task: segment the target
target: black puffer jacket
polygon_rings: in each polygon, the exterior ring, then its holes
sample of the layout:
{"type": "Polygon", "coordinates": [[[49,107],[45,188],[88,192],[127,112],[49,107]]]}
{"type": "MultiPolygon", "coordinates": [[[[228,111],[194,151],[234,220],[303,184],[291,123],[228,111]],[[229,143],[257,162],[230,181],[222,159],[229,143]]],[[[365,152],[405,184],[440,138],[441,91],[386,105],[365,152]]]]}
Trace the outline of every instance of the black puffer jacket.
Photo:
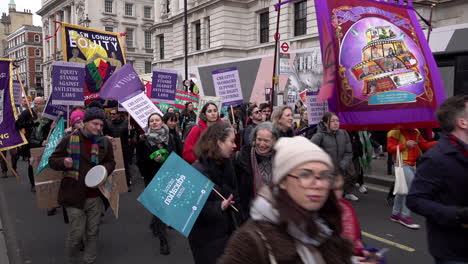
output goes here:
{"type": "Polygon", "coordinates": [[[346,171],[351,164],[352,158],[353,156],[351,140],[347,131],[340,129],[334,132],[329,132],[323,123],[319,123],[317,133],[312,137],[311,141],[319,146],[330,155],[337,169],[342,172],[346,171]]]}

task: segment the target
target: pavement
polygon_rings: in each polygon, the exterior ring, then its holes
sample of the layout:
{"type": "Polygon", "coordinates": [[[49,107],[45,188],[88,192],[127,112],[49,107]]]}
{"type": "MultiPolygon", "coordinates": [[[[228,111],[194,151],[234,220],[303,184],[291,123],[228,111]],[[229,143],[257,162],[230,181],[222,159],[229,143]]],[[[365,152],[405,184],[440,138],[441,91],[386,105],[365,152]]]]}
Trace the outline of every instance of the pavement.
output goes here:
{"type": "MultiPolygon", "coordinates": [[[[6,179],[0,179],[0,264],[60,264],[65,263],[64,254],[64,242],[68,227],[63,221],[63,213],[59,210],[56,216],[47,216],[45,210],[37,209],[35,202],[35,195],[29,191],[29,182],[27,178],[27,163],[19,160],[18,167],[20,181],[11,176],[6,179]]],[[[159,240],[154,238],[149,229],[150,214],[136,199],[144,188],[141,177],[135,177],[131,193],[121,194],[120,199],[120,219],[115,219],[113,213],[108,211],[103,219],[99,238],[98,259],[96,264],[145,263],[193,263],[191,253],[187,239],[174,230],[169,230],[169,241],[172,253],[168,256],[159,255],[159,240]]],[[[360,200],[352,203],[357,213],[362,229],[363,241],[370,246],[390,249],[387,255],[387,263],[431,263],[432,259],[427,251],[426,232],[423,218],[414,214],[414,219],[423,226],[420,230],[411,230],[388,220],[392,209],[386,204],[385,199],[388,189],[392,185],[393,176],[386,174],[386,157],[379,159],[374,159],[370,167],[366,172],[365,181],[369,188],[368,194],[358,194],[360,200]]],[[[139,175],[136,169],[133,165],[132,174],[139,175]]]]}

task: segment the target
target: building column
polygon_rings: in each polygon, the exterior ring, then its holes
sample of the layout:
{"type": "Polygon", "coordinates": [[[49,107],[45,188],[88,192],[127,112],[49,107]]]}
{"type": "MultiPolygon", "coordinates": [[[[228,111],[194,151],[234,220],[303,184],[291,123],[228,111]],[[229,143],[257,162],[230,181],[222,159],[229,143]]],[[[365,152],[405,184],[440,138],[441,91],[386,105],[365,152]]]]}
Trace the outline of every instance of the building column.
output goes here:
{"type": "Polygon", "coordinates": [[[171,11],[172,15],[178,14],[177,13],[179,10],[179,1],[177,0],[172,0],[171,3],[171,11]]]}
{"type": "Polygon", "coordinates": [[[154,3],[154,11],[155,23],[157,23],[161,22],[161,1],[165,1],[163,0],[155,0],[154,3]]]}

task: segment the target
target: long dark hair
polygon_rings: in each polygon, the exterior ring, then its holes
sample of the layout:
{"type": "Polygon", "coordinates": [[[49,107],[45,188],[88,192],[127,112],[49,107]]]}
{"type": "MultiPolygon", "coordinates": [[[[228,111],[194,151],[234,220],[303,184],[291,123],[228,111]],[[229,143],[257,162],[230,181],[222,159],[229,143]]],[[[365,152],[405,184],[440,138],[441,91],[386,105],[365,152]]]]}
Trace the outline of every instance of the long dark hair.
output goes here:
{"type": "MultiPolygon", "coordinates": [[[[214,102],[209,102],[205,104],[201,110],[199,116],[200,120],[202,120],[206,122],[207,122],[206,112],[209,106],[211,105],[215,106],[217,110],[219,111],[219,110],[217,106],[214,102]]],[[[218,111],[218,116],[219,116],[219,112],[218,111]]]]}
{"type": "Polygon", "coordinates": [[[316,237],[318,233],[318,228],[315,219],[317,215],[324,220],[328,227],[333,231],[332,235],[322,242],[318,249],[327,264],[351,264],[351,257],[353,254],[353,248],[350,241],[341,237],[342,230],[341,221],[341,211],[336,197],[332,188],[329,192],[328,197],[321,209],[316,212],[307,211],[298,205],[289,195],[286,191],[276,186],[274,190],[276,205],[280,218],[280,228],[287,232],[287,227],[289,221],[299,225],[305,223],[306,223],[306,234],[311,237],[316,237]]]}

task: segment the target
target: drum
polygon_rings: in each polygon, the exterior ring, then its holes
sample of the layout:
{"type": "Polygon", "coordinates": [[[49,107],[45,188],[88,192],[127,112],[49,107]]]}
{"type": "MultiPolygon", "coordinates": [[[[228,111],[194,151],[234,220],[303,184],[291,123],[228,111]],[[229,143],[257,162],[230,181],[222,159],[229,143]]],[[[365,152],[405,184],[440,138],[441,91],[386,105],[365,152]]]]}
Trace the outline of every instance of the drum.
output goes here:
{"type": "Polygon", "coordinates": [[[104,183],[107,177],[107,171],[105,167],[101,165],[97,165],[95,166],[89,170],[85,177],[85,185],[88,187],[92,188],[96,188],[100,185],[104,183]]]}

